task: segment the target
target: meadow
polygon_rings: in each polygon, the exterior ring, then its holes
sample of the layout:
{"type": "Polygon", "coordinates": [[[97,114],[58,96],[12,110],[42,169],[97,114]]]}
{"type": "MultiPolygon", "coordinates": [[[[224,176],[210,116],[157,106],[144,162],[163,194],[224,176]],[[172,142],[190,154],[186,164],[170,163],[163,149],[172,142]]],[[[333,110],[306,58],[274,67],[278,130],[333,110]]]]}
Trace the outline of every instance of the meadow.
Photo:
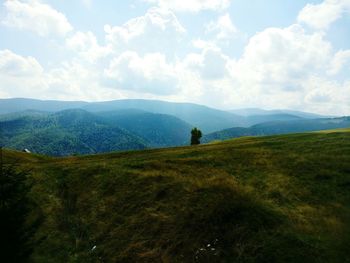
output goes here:
{"type": "Polygon", "coordinates": [[[54,158],[4,150],[4,166],[16,164],[16,170],[24,172],[29,189],[28,196],[32,207],[26,216],[23,229],[28,232],[29,262],[36,262],[340,262],[350,262],[350,129],[262,137],[246,137],[196,146],[136,151],[95,155],[54,158]]]}

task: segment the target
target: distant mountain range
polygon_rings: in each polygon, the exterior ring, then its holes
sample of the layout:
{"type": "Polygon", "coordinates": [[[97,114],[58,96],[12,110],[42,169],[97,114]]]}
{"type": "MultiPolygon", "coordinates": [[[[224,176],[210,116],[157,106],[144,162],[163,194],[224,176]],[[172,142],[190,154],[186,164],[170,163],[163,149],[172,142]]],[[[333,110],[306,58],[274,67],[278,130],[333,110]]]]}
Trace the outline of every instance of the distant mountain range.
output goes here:
{"type": "Polygon", "coordinates": [[[266,115],[276,115],[285,114],[294,116],[302,118],[306,118],[311,119],[327,117],[333,117],[331,116],[325,116],[317,114],[299,111],[289,110],[267,110],[256,108],[245,108],[241,109],[231,110],[229,112],[239,115],[244,116],[251,116],[255,115],[259,116],[266,115]]]}
{"type": "Polygon", "coordinates": [[[151,100],[120,100],[104,102],[96,102],[92,103],[82,102],[46,101],[28,99],[6,99],[4,100],[0,100],[0,114],[19,112],[29,110],[55,112],[68,109],[82,109],[93,113],[100,112],[125,110],[126,109],[133,109],[140,110],[152,113],[172,115],[194,126],[200,127],[205,133],[207,133],[236,126],[249,126],[244,117],[228,112],[215,109],[200,105],[188,103],[176,103],[151,100]]]}
{"type": "Polygon", "coordinates": [[[202,142],[209,142],[217,140],[223,140],[245,136],[259,136],[292,133],[311,131],[326,130],[331,129],[342,128],[346,128],[350,127],[350,117],[342,117],[338,118],[333,118],[311,119],[306,119],[286,121],[282,121],[268,122],[255,125],[249,128],[240,127],[227,129],[220,131],[208,134],[203,137],[202,142]]]}
{"type": "Polygon", "coordinates": [[[231,112],[219,110],[200,105],[188,103],[178,103],[150,100],[122,100],[103,102],[87,102],[47,101],[28,99],[0,99],[0,120],[1,144],[6,147],[20,150],[26,148],[36,153],[58,156],[77,154],[90,154],[114,151],[178,146],[187,145],[190,139],[190,132],[193,127],[197,127],[202,130],[205,135],[201,142],[210,142],[214,140],[221,140],[243,136],[252,136],[267,135],[337,128],[350,127],[349,118],[328,118],[316,114],[296,111],[249,109],[235,110],[231,112]]]}
{"type": "Polygon", "coordinates": [[[325,116],[309,113],[293,111],[283,110],[268,111],[259,109],[247,109],[235,110],[230,112],[216,109],[197,104],[187,103],[179,103],[151,100],[141,100],[133,99],[102,102],[63,101],[26,99],[20,98],[12,99],[0,99],[0,114],[16,113],[30,110],[33,111],[56,112],[68,109],[82,109],[92,113],[135,109],[152,113],[172,115],[192,125],[200,128],[204,133],[208,133],[234,127],[249,127],[256,124],[268,121],[281,121],[299,118],[321,118],[325,116]]]}

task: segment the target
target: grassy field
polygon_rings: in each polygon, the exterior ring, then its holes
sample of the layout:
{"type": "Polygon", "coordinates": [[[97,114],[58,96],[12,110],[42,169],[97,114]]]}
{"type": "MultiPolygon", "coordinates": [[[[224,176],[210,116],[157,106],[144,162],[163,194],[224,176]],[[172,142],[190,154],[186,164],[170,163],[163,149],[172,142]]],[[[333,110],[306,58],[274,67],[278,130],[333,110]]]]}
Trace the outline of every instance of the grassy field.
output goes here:
{"type": "Polygon", "coordinates": [[[28,182],[31,186],[29,196],[35,206],[28,215],[26,224],[32,221],[39,222],[30,237],[30,243],[34,245],[30,257],[33,262],[241,262],[350,262],[350,129],[333,131],[265,137],[248,137],[206,145],[66,158],[51,158],[9,151],[4,151],[4,163],[18,163],[17,170],[28,171],[28,182]]]}

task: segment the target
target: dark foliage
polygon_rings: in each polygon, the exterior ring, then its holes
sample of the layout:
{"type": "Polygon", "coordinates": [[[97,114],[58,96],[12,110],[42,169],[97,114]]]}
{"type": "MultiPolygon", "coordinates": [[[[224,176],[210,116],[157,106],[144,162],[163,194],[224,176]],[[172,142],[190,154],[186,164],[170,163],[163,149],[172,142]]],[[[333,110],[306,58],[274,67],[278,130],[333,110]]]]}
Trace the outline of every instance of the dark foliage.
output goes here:
{"type": "Polygon", "coordinates": [[[30,212],[36,209],[33,202],[29,199],[28,194],[30,190],[30,185],[27,180],[27,173],[17,171],[17,167],[15,164],[7,165],[3,165],[1,162],[0,183],[0,262],[8,263],[15,262],[26,262],[33,249],[34,245],[32,241],[32,236],[36,229],[39,223],[39,218],[28,218],[30,212]]]}
{"type": "Polygon", "coordinates": [[[141,138],[113,124],[108,123],[99,117],[82,110],[68,110],[44,116],[27,116],[0,122],[2,133],[2,139],[5,147],[20,150],[27,148],[32,152],[42,154],[54,156],[62,156],[78,154],[91,154],[133,149],[135,150],[147,148],[147,143],[141,138]]]}
{"type": "Polygon", "coordinates": [[[200,138],[202,137],[202,133],[199,129],[195,128],[194,127],[191,131],[191,145],[199,145],[200,143],[200,138]]]}
{"type": "Polygon", "coordinates": [[[2,132],[1,139],[5,147],[20,150],[27,148],[32,152],[54,156],[60,156],[101,153],[124,150],[137,150],[146,148],[180,146],[188,143],[188,134],[191,129],[191,125],[175,117],[168,115],[150,113],[136,110],[104,112],[94,114],[78,109],[49,114],[39,113],[31,111],[15,114],[9,114],[0,116],[0,124],[2,132]]]}
{"type": "Polygon", "coordinates": [[[188,143],[188,134],[191,129],[191,125],[171,115],[150,113],[138,110],[122,110],[118,111],[96,113],[96,115],[100,116],[112,124],[116,124],[120,127],[144,139],[150,147],[167,147],[184,145],[188,143]]]}

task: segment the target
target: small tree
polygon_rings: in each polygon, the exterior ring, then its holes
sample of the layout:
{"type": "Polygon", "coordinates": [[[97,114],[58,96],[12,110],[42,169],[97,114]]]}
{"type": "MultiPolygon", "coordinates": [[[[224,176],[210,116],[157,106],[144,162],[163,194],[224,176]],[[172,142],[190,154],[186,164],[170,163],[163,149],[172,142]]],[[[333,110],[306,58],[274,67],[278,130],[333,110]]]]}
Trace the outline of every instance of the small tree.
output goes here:
{"type": "Polygon", "coordinates": [[[200,138],[202,137],[202,133],[199,129],[195,128],[193,128],[191,132],[191,145],[199,145],[200,143],[200,138]]]}

